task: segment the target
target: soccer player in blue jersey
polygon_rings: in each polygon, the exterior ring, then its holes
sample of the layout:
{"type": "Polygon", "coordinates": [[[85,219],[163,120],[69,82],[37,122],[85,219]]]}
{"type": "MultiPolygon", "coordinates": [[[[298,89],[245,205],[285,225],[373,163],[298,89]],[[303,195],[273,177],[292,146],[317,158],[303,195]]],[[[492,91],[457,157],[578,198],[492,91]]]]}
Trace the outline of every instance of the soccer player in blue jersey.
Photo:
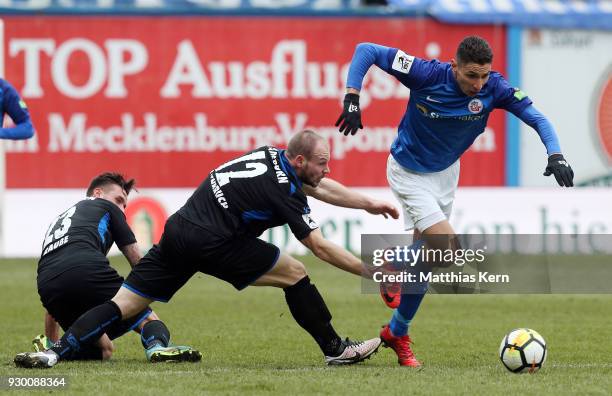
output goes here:
{"type": "MultiPolygon", "coordinates": [[[[548,160],[544,175],[553,175],[560,186],[573,187],[573,171],[562,155],[558,139],[551,123],[532,105],[532,101],[520,89],[511,87],[501,74],[491,70],[493,54],[487,42],[478,36],[470,36],[463,39],[458,47],[455,59],[445,63],[434,60],[428,61],[408,54],[399,49],[368,43],[357,45],[349,70],[343,111],[336,124],[344,135],[354,134],[362,127],[359,95],[364,77],[370,67],[375,65],[396,78],[411,91],[407,110],[398,127],[398,135],[391,147],[387,165],[387,177],[392,191],[402,205],[406,230],[414,230],[414,249],[424,244],[430,249],[457,248],[455,234],[449,220],[459,177],[459,158],[484,130],[490,113],[496,108],[505,109],[536,130],[547,150],[548,160]],[[449,236],[442,239],[434,236],[449,236]]],[[[427,290],[425,285],[415,285],[419,290],[406,291],[407,286],[403,285],[401,296],[383,295],[388,306],[397,306],[390,321],[381,332],[381,340],[396,352],[400,366],[417,367],[421,365],[410,348],[409,326],[427,290]]]]}
{"type": "Polygon", "coordinates": [[[8,114],[15,124],[15,126],[4,128],[0,128],[0,139],[5,139],[18,140],[31,138],[34,134],[34,128],[30,118],[26,103],[22,100],[13,86],[6,80],[0,78],[0,120],[4,120],[4,115],[8,114]]]}

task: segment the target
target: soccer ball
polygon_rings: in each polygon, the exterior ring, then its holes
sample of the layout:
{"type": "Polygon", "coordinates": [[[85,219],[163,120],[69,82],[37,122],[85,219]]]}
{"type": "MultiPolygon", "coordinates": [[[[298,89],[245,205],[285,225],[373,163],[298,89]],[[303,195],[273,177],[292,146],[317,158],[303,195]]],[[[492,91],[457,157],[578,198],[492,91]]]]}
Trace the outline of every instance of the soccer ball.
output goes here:
{"type": "Polygon", "coordinates": [[[504,366],[510,371],[514,373],[533,373],[539,370],[545,362],[547,355],[547,350],[545,341],[541,335],[534,330],[526,328],[519,328],[513,330],[504,337],[500,345],[499,354],[501,360],[504,366]]]}

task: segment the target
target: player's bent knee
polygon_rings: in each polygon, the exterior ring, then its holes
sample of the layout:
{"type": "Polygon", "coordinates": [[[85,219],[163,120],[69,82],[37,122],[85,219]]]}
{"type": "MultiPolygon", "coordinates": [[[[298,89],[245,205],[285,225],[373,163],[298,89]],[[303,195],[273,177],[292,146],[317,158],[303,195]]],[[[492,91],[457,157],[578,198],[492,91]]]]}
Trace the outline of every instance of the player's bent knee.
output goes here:
{"type": "Polygon", "coordinates": [[[289,275],[289,279],[294,283],[291,284],[295,284],[306,276],[307,276],[307,272],[305,266],[300,262],[296,260],[294,261],[296,262],[292,263],[289,275]]]}
{"type": "Polygon", "coordinates": [[[455,251],[461,248],[459,241],[452,227],[448,221],[444,220],[437,223],[429,227],[422,232],[421,235],[425,242],[425,248],[429,251],[427,263],[435,267],[447,267],[453,264],[453,261],[447,259],[448,255],[435,253],[447,251],[449,249],[455,251]]]}
{"type": "Polygon", "coordinates": [[[285,254],[281,254],[275,266],[268,272],[259,278],[259,279],[252,284],[258,286],[271,286],[283,288],[294,285],[300,280],[304,278],[307,274],[306,269],[301,262],[285,254]]]}
{"type": "Polygon", "coordinates": [[[112,299],[112,300],[119,308],[122,314],[122,319],[124,320],[132,317],[136,315],[146,308],[153,300],[148,299],[137,294],[122,286],[117,293],[112,299]]]}

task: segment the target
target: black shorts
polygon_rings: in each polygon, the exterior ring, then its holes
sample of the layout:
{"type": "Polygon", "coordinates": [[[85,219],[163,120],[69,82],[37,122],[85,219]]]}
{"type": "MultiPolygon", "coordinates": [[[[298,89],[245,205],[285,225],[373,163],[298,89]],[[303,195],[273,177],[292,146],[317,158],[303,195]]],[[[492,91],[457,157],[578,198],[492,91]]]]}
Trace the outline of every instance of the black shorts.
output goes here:
{"type": "Polygon", "coordinates": [[[159,244],[153,246],[141,261],[133,269],[124,282],[124,286],[135,293],[154,300],[166,302],[198,271],[231,283],[238,291],[248,286],[270,270],[277,262],[280,252],[276,246],[254,237],[246,237],[222,238],[207,230],[188,221],[178,214],[174,214],[167,221],[159,244]]]}
{"type": "MultiPolygon", "coordinates": [[[[81,261],[78,263],[62,264],[63,272],[57,273],[50,277],[43,273],[39,274],[38,281],[38,290],[42,304],[50,315],[56,320],[65,332],[83,313],[112,299],[120,288],[124,280],[106,261],[88,262],[81,261]]],[[[134,317],[111,326],[106,332],[110,339],[114,339],[137,327],[152,311],[148,308],[134,317]]]]}

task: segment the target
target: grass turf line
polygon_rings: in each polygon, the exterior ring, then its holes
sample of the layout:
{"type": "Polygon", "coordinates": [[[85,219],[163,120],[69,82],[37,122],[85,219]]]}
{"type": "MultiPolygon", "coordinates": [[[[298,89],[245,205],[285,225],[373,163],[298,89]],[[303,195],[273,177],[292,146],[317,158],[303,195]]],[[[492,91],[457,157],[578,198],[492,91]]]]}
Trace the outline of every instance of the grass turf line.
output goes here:
{"type": "MultiPolygon", "coordinates": [[[[223,282],[199,273],[168,304],[154,303],[153,308],[171,329],[173,343],[193,345],[203,353],[203,362],[194,364],[147,364],[137,334],[129,334],[115,341],[116,353],[110,362],[66,362],[48,371],[16,369],[12,362],[15,353],[30,350],[30,340],[43,329],[43,310],[36,292],[36,260],[0,260],[0,309],[2,346],[0,350],[0,376],[19,375],[66,375],[69,379],[67,394],[190,394],[195,392],[213,394],[285,394],[289,393],[346,394],[379,394],[383,392],[421,394],[607,394],[612,387],[612,345],[609,341],[609,314],[612,310],[612,296],[586,295],[482,295],[470,296],[428,295],[412,326],[415,352],[425,365],[420,371],[397,367],[394,352],[383,348],[370,360],[356,366],[331,368],[324,366],[322,355],[310,337],[295,324],[286,306],[282,291],[274,288],[251,288],[239,293],[223,282]],[[544,369],[535,375],[513,375],[503,368],[497,357],[497,350],[503,334],[516,327],[530,327],[539,331],[548,343],[549,355],[544,369]]],[[[356,338],[377,337],[381,325],[387,321],[391,313],[375,295],[362,295],[360,279],[316,261],[313,257],[304,257],[310,276],[326,300],[334,317],[333,324],[341,335],[356,338]]],[[[128,268],[122,259],[114,259],[113,263],[124,276],[128,268]]]]}

